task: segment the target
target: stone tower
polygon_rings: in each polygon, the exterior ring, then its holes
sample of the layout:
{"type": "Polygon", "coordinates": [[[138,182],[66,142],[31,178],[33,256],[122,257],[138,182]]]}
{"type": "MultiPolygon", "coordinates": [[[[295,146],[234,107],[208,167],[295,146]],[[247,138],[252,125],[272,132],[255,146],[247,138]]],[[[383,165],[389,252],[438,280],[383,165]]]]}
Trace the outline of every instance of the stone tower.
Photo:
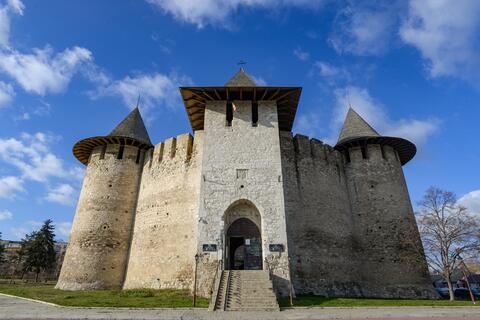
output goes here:
{"type": "Polygon", "coordinates": [[[288,283],[289,277],[288,254],[279,135],[280,130],[291,130],[293,120],[301,89],[294,87],[259,87],[241,68],[224,86],[214,87],[200,87],[180,88],[194,131],[203,130],[203,157],[202,161],[200,199],[199,203],[196,252],[198,252],[198,286],[206,296],[211,286],[218,267],[225,269],[268,270],[272,273],[275,289],[280,294],[288,294],[288,283]]]}
{"type": "Polygon", "coordinates": [[[67,290],[85,290],[121,288],[124,280],[134,216],[137,202],[139,184],[143,166],[144,150],[151,148],[151,142],[137,107],[107,136],[101,136],[84,139],[75,144],[73,152],[77,159],[87,166],[82,188],[73,224],[69,243],[58,282],[56,288],[67,290]]]}
{"type": "Polygon", "coordinates": [[[381,136],[350,107],[336,147],[345,157],[345,172],[352,213],[353,233],[356,254],[360,268],[358,278],[363,296],[374,297],[433,297],[428,275],[428,271],[402,168],[416,153],[416,146],[403,138],[381,136]]]}

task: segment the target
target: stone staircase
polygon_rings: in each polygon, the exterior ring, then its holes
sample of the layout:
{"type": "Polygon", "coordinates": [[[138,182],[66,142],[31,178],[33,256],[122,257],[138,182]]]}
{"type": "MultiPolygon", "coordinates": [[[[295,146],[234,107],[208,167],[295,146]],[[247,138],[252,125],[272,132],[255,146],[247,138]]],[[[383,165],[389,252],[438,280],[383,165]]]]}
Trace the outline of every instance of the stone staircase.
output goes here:
{"type": "Polygon", "coordinates": [[[211,310],[218,311],[278,311],[279,307],[272,287],[272,283],[269,278],[268,273],[262,270],[225,270],[221,272],[219,280],[218,289],[212,298],[211,310]]]}

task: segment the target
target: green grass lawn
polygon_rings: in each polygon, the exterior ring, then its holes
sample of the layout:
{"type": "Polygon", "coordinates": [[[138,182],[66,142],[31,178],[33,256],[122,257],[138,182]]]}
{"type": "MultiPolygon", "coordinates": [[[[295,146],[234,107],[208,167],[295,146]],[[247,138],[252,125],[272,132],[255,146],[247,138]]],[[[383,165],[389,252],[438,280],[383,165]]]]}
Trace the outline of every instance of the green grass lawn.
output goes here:
{"type": "MultiPolygon", "coordinates": [[[[54,289],[54,283],[24,283],[17,280],[15,284],[11,284],[0,281],[0,293],[3,293],[28,298],[49,302],[64,306],[87,307],[119,307],[152,308],[169,308],[192,307],[192,297],[188,290],[171,290],[167,289],[157,290],[149,289],[127,290],[111,290],[89,291],[66,291],[54,289]]],[[[197,298],[197,307],[208,308],[209,301],[204,298],[197,298]]]]}
{"type": "MultiPolygon", "coordinates": [[[[318,296],[298,296],[293,302],[293,307],[380,307],[413,306],[473,306],[472,302],[463,300],[450,302],[449,300],[407,300],[385,299],[367,299],[345,298],[329,298],[318,296]]],[[[290,307],[289,298],[281,298],[279,302],[280,307],[290,307]]],[[[479,306],[478,302],[475,306],[479,306]]]]}

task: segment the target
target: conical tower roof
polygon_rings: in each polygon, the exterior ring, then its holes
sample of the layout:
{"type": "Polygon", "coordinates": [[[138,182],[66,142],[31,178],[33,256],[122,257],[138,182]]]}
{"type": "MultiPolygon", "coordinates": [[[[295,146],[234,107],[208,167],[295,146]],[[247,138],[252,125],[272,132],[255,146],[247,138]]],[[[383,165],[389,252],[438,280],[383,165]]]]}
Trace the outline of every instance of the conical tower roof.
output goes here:
{"type": "Polygon", "coordinates": [[[413,158],[416,153],[416,146],[411,142],[403,138],[382,136],[365,121],[353,108],[349,108],[348,112],[337,143],[335,149],[346,152],[349,148],[357,146],[364,146],[369,144],[389,145],[397,151],[401,164],[404,165],[413,158]]]}
{"type": "Polygon", "coordinates": [[[338,144],[351,139],[361,137],[367,137],[380,136],[356,111],[350,107],[347,113],[346,118],[341,131],[337,144],[338,144]]]}
{"type": "Polygon", "coordinates": [[[132,145],[140,148],[141,149],[148,149],[152,147],[152,144],[140,113],[140,112],[137,106],[134,110],[132,110],[124,120],[112,130],[110,134],[106,136],[97,136],[81,140],[74,145],[73,150],[73,154],[78,160],[84,164],[88,164],[89,158],[91,153],[94,148],[101,145],[114,144],[132,145]]]}
{"type": "Polygon", "coordinates": [[[137,107],[114,129],[113,129],[109,136],[127,137],[130,138],[135,139],[146,144],[152,145],[147,131],[142,118],[138,107],[137,107]]]}
{"type": "Polygon", "coordinates": [[[257,86],[257,85],[253,79],[245,72],[243,68],[239,68],[241,69],[227,82],[225,86],[228,87],[253,87],[257,86]]]}

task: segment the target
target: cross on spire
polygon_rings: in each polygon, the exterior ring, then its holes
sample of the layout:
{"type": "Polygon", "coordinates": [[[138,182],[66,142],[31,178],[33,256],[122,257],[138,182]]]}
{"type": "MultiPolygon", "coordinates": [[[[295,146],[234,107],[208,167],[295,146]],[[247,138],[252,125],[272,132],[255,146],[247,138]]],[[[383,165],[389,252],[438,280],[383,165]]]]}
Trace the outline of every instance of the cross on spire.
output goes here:
{"type": "Polygon", "coordinates": [[[243,66],[247,64],[247,62],[243,60],[241,60],[236,64],[239,65],[242,69],[243,67],[243,66]]]}

